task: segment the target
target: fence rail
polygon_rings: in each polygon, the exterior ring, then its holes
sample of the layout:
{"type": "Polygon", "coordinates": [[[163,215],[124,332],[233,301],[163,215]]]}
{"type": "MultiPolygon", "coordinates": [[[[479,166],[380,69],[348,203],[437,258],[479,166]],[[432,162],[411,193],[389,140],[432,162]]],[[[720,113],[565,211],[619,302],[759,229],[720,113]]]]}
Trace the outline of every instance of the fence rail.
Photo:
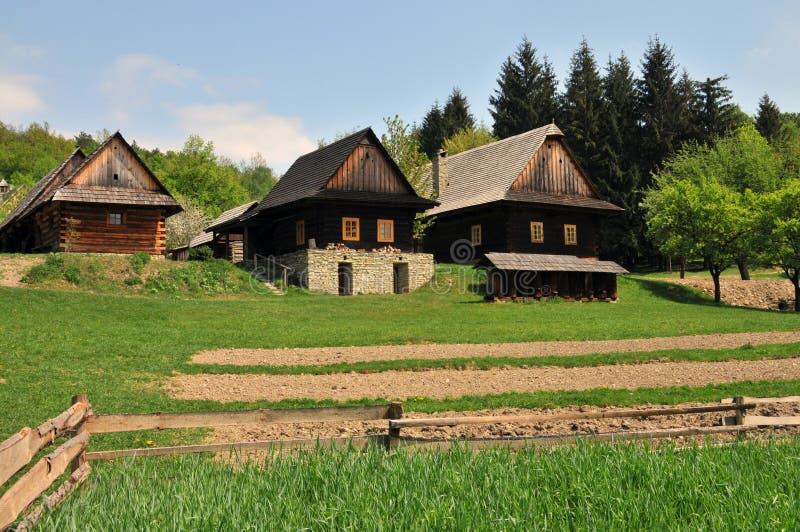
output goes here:
{"type": "Polygon", "coordinates": [[[26,427],[0,444],[0,486],[29,464],[38,453],[61,437],[70,434],[74,435],[27,470],[0,498],[0,530],[4,530],[25,515],[18,525],[18,530],[28,530],[46,510],[54,508],[89,475],[91,468],[87,461],[197,453],[212,453],[263,450],[277,451],[342,447],[367,448],[374,445],[386,449],[409,448],[417,449],[446,448],[453,444],[453,439],[425,439],[400,436],[403,428],[508,423],[535,423],[553,421],[622,418],[638,418],[658,416],[734,412],[736,417],[723,418],[723,425],[585,434],[574,434],[513,438],[460,439],[474,450],[500,446],[516,449],[531,445],[547,446],[573,443],[580,440],[621,441],[677,437],[681,436],[741,433],[761,427],[800,426],[800,416],[752,416],[745,413],[760,404],[800,402],[800,396],[769,398],[737,397],[712,405],[642,409],[631,409],[527,415],[443,417],[439,418],[403,418],[403,405],[399,403],[365,406],[288,409],[262,409],[246,411],[94,415],[86,395],[73,397],[73,404],[65,411],[34,429],[26,427]],[[238,442],[102,451],[87,451],[91,433],[103,433],[184,428],[230,426],[248,424],[275,424],[388,420],[387,434],[348,437],[238,442]],[[27,510],[72,464],[72,474],[55,491],[32,509],[27,510]]]}

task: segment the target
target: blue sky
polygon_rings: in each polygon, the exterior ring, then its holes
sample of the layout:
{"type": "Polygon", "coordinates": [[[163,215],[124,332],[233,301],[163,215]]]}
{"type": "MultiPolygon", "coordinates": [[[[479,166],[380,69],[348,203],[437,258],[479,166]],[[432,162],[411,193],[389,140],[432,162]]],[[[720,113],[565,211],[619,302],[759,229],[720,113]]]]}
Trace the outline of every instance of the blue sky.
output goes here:
{"type": "Polygon", "coordinates": [[[696,79],[728,74],[735,99],[749,114],[755,111],[758,99],[766,90],[784,111],[800,111],[800,2],[663,2],[657,5],[649,2],[469,2],[234,2],[49,2],[0,0],[0,121],[17,125],[47,120],[53,129],[71,136],[79,131],[118,130],[146,147],[179,148],[190,132],[214,141],[220,152],[239,161],[259,151],[277,170],[284,170],[297,156],[314,148],[317,139],[371,124],[380,134],[384,116],[399,114],[406,122],[419,121],[434,100],[444,100],[454,85],[467,95],[476,118],[492,125],[487,108],[500,65],[525,35],[552,61],[560,79],[565,77],[572,52],[584,35],[602,63],[623,49],[637,68],[649,37],[656,35],[672,47],[679,63],[696,79]]]}

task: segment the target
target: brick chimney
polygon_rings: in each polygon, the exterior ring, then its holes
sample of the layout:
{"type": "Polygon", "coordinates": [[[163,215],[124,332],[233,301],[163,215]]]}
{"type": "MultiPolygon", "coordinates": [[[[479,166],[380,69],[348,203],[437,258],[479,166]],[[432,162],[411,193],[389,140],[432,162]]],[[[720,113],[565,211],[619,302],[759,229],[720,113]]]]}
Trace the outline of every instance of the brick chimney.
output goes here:
{"type": "Polygon", "coordinates": [[[441,149],[434,155],[432,162],[432,182],[433,196],[434,198],[439,197],[442,191],[447,188],[448,184],[447,152],[441,149]]]}

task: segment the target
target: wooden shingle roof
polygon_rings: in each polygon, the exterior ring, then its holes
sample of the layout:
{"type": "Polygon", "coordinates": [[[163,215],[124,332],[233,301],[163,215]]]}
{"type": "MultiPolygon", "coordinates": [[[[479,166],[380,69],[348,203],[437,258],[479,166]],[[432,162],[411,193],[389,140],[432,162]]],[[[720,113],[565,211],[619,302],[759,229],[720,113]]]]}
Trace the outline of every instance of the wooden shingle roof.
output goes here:
{"type": "Polygon", "coordinates": [[[205,230],[207,232],[213,232],[214,229],[222,226],[228,222],[239,218],[245,214],[259,203],[256,201],[251,201],[223,212],[215,219],[211,223],[205,230]]]}
{"type": "MultiPolygon", "coordinates": [[[[565,136],[554,123],[539,128],[450,156],[446,157],[447,173],[447,186],[443,187],[438,198],[440,205],[429,210],[428,214],[433,215],[498,201],[517,201],[568,206],[591,209],[622,211],[619,207],[594,197],[571,195],[556,195],[544,193],[511,191],[512,186],[547,138],[565,136]]],[[[429,167],[423,177],[424,182],[432,182],[431,167],[429,167]]]]}
{"type": "Polygon", "coordinates": [[[273,188],[261,201],[256,208],[249,211],[241,219],[252,217],[266,210],[309,198],[346,199],[357,201],[378,201],[412,203],[431,207],[435,202],[418,196],[405,178],[395,162],[384,148],[371,128],[365,128],[317,150],[299,157],[279,180],[273,188]],[[326,185],[350,155],[365,138],[381,150],[392,167],[408,186],[409,194],[378,194],[370,192],[338,191],[326,189],[326,185]]]}
{"type": "Polygon", "coordinates": [[[501,270],[519,271],[560,272],[580,272],[626,274],[629,272],[613,261],[605,261],[582,259],[576,256],[568,255],[535,254],[513,253],[501,253],[491,252],[485,254],[484,263],[501,270]]]}

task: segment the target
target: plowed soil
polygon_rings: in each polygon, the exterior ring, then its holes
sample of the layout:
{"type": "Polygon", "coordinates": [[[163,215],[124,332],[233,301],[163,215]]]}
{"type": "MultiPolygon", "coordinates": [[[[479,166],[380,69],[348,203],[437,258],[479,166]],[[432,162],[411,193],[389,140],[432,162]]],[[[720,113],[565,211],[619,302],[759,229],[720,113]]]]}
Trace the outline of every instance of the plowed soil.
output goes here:
{"type": "Polygon", "coordinates": [[[312,365],[408,359],[439,359],[501,356],[505,357],[564,356],[603,353],[668,350],[673,349],[733,348],[748,344],[753,345],[800,342],[800,331],[787,332],[736,333],[620,340],[578,341],[560,341],[488,344],[440,344],[373,346],[269,349],[224,349],[200,352],[192,357],[191,362],[199,364],[254,365],[273,365],[277,366],[312,365]]]}
{"type": "MultiPolygon", "coordinates": [[[[563,420],[533,423],[508,423],[446,427],[427,427],[403,429],[401,434],[405,437],[435,439],[541,436],[572,434],[589,434],[630,430],[642,430],[721,425],[724,416],[733,416],[731,412],[630,418],[582,420],[563,420]]],[[[340,421],[329,423],[305,423],[219,427],[207,436],[208,443],[316,438],[348,437],[387,434],[387,420],[366,422],[352,421],[340,421]]],[[[515,415],[549,415],[569,412],[602,410],[595,407],[572,407],[552,409],[505,409],[453,412],[439,412],[432,414],[409,412],[404,414],[403,418],[482,416],[515,415]]],[[[768,416],[800,416],[800,403],[761,405],[747,412],[753,415],[768,416]]],[[[700,406],[702,403],[687,403],[673,406],[700,406]]],[[[638,408],[664,408],[660,405],[646,405],[638,408]]],[[[602,408],[603,411],[613,411],[623,409],[618,407],[602,408]]],[[[797,432],[800,428],[775,430],[797,432]]]]}
{"type": "Polygon", "coordinates": [[[390,371],[367,374],[348,373],[323,375],[203,374],[173,376],[167,386],[169,395],[179,399],[198,399],[224,402],[265,400],[272,401],[307,398],[318,400],[326,399],[345,400],[366,398],[403,400],[412,397],[440,398],[515,392],[531,392],[543,390],[583,390],[601,387],[634,389],[642,387],[693,386],[751,380],[779,380],[800,378],[800,358],[770,360],[709,362],[651,362],[639,364],[568,368],[552,367],[512,368],[494,368],[486,370],[460,370],[440,369],[421,371],[390,371]]]}

